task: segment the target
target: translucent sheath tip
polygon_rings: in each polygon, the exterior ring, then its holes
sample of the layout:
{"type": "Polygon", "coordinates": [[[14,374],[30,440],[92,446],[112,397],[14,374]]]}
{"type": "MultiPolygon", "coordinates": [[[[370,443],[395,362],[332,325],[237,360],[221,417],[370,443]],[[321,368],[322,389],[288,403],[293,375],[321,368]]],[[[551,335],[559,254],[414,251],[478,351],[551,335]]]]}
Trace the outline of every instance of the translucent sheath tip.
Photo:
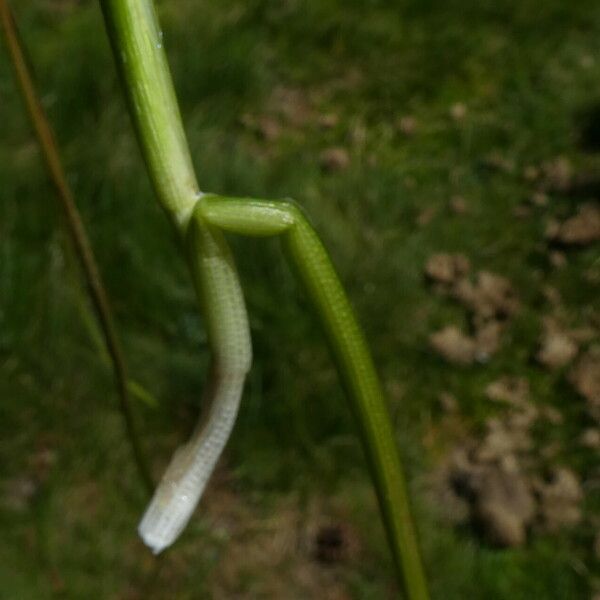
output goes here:
{"type": "Polygon", "coordinates": [[[163,477],[139,525],[138,532],[145,544],[150,547],[153,553],[157,554],[169,546],[175,541],[187,524],[201,496],[210,473],[206,473],[204,482],[198,481],[191,469],[186,473],[181,470],[190,459],[188,446],[184,446],[178,450],[163,477]]]}
{"type": "Polygon", "coordinates": [[[197,428],[189,442],[178,449],[161,480],[149,505],[138,527],[138,533],[146,545],[157,555],[176,540],[187,524],[195,509],[218,460],[230,435],[237,414],[243,387],[244,373],[238,375],[224,377],[214,385],[211,412],[206,426],[202,429],[197,428]]]}

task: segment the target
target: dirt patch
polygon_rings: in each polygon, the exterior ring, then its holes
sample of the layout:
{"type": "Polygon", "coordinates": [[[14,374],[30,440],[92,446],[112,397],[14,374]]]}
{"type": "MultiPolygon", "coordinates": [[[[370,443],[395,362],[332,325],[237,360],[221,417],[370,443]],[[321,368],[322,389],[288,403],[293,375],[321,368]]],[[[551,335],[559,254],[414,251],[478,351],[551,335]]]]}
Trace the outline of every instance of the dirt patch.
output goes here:
{"type": "Polygon", "coordinates": [[[527,404],[529,397],[529,383],[525,378],[519,377],[504,376],[494,381],[486,387],[485,392],[487,398],[494,401],[506,403],[515,407],[522,407],[527,404]]]}
{"type": "Polygon", "coordinates": [[[551,241],[570,246],[578,246],[587,245],[600,240],[600,206],[595,202],[589,202],[581,205],[578,209],[577,213],[561,223],[557,221],[551,221],[547,228],[546,235],[551,241]]]}
{"type": "Polygon", "coordinates": [[[588,428],[581,434],[580,441],[581,445],[588,448],[595,450],[600,450],[600,428],[588,428]]]}
{"type": "Polygon", "coordinates": [[[517,472],[512,472],[499,468],[487,468],[471,478],[475,501],[473,506],[475,519],[480,522],[488,538],[492,544],[499,546],[518,546],[524,544],[526,537],[526,529],[533,519],[535,512],[535,500],[526,478],[517,472]]]}
{"type": "Polygon", "coordinates": [[[574,171],[571,163],[569,159],[563,156],[558,156],[541,164],[538,173],[539,180],[538,181],[539,187],[543,190],[551,192],[567,192],[570,188],[572,184],[574,171]]]}
{"type": "Polygon", "coordinates": [[[360,537],[341,508],[330,498],[316,497],[306,506],[294,495],[278,499],[272,507],[254,506],[245,502],[226,483],[210,489],[204,505],[204,514],[209,523],[209,529],[225,541],[212,577],[211,598],[219,599],[243,597],[278,598],[295,597],[343,600],[349,597],[339,569],[358,563],[363,555],[363,547],[360,537]]]}
{"type": "Polygon", "coordinates": [[[463,332],[456,326],[447,326],[441,330],[432,334],[429,339],[430,344],[434,351],[436,352],[449,362],[459,365],[469,365],[474,362],[476,354],[476,345],[474,340],[463,332]]]}
{"type": "Polygon", "coordinates": [[[453,295],[463,306],[472,312],[474,319],[480,322],[488,319],[497,318],[502,319],[515,315],[519,308],[519,302],[513,286],[507,278],[487,271],[481,271],[477,275],[474,283],[466,279],[461,280],[454,288],[453,295]]]}
{"type": "MultiPolygon", "coordinates": [[[[505,460],[498,462],[488,461],[481,452],[478,456],[472,452],[475,448],[462,448],[455,452],[450,465],[447,469],[446,494],[443,499],[446,507],[448,502],[448,498],[452,498],[450,506],[461,506],[461,522],[469,522],[480,531],[483,537],[492,545],[504,547],[523,545],[526,541],[527,529],[533,520],[536,506],[534,493],[526,477],[518,469],[514,460],[505,460]]],[[[511,445],[503,441],[501,453],[509,452],[511,445]]]]}
{"type": "Polygon", "coordinates": [[[536,355],[536,358],[539,363],[550,369],[559,369],[571,363],[578,353],[578,346],[570,332],[561,326],[555,319],[548,318],[544,320],[543,331],[539,344],[539,350],[536,355]]]}
{"type": "Polygon", "coordinates": [[[582,488],[578,477],[572,470],[562,467],[555,467],[550,471],[545,479],[534,478],[533,484],[538,500],[539,512],[536,526],[541,530],[548,532],[555,532],[564,527],[576,525],[582,520],[581,503],[583,496],[582,488]]]}
{"type": "Polygon", "coordinates": [[[335,172],[347,169],[350,163],[350,157],[348,152],[345,148],[339,147],[333,147],[322,151],[319,157],[319,162],[323,170],[327,172],[335,172]]]}
{"type": "MultiPolygon", "coordinates": [[[[588,156],[583,162],[575,167],[567,157],[558,156],[544,162],[538,166],[532,165],[526,166],[523,171],[523,178],[525,182],[534,186],[536,190],[534,194],[550,195],[589,198],[598,198],[600,194],[600,176],[598,170],[599,161],[597,157],[588,156]]],[[[534,206],[546,206],[548,202],[549,198],[543,200],[541,204],[531,201],[534,206]]]]}
{"type": "Polygon", "coordinates": [[[551,443],[541,448],[533,436],[534,427],[541,422],[555,427],[563,423],[562,414],[555,408],[544,404],[538,405],[531,402],[529,384],[526,379],[504,376],[490,383],[485,389],[486,398],[506,409],[503,413],[487,420],[482,435],[472,437],[461,443],[437,472],[434,493],[436,505],[441,506],[442,517],[453,523],[470,524],[489,544],[499,547],[514,547],[524,545],[533,531],[552,532],[578,524],[582,517],[581,507],[583,491],[577,475],[566,467],[553,465],[546,471],[547,460],[555,461],[561,447],[551,443]]]}
{"type": "Polygon", "coordinates": [[[456,254],[440,253],[434,255],[429,258],[425,266],[425,275],[433,282],[441,285],[440,292],[450,291],[450,289],[470,271],[470,260],[463,254],[456,254]]]}
{"type": "Polygon", "coordinates": [[[588,412],[593,419],[600,423],[600,347],[597,346],[590,349],[587,353],[583,355],[569,373],[569,380],[579,394],[586,400],[588,412]]]}
{"type": "Polygon", "coordinates": [[[467,334],[452,324],[430,335],[429,342],[434,351],[453,364],[468,365],[476,361],[486,362],[499,350],[506,321],[518,312],[520,305],[516,292],[507,278],[488,271],[480,271],[471,279],[470,272],[471,265],[468,258],[462,254],[439,253],[429,257],[424,269],[426,278],[431,284],[434,292],[455,299],[466,309],[470,320],[471,329],[467,334]]]}
{"type": "Polygon", "coordinates": [[[461,365],[470,365],[476,361],[485,362],[499,349],[502,330],[502,326],[497,322],[493,321],[484,324],[476,330],[474,336],[468,335],[455,326],[448,326],[430,335],[429,342],[432,349],[450,363],[461,365]]]}

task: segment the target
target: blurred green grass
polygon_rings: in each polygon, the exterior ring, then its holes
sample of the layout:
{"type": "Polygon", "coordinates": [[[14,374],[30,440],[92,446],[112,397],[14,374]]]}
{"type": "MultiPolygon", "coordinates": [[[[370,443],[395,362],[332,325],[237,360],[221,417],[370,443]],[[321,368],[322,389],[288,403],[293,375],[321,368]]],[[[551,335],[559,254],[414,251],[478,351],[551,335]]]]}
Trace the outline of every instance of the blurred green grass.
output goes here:
{"type": "MultiPolygon", "coordinates": [[[[543,285],[557,286],[575,323],[599,293],[582,275],[598,259],[594,247],[575,252],[564,269],[552,270],[544,253],[545,218],[568,214],[574,201],[564,196],[528,219],[516,219],[513,210],[533,192],[521,176],[524,167],[565,154],[575,165],[587,160],[578,143],[580,113],[600,100],[600,6],[595,1],[436,1],[318,0],[281,2],[176,0],[159,3],[166,43],[201,186],[212,192],[267,197],[293,196],[307,208],[333,255],[366,330],[392,402],[400,443],[406,455],[434,598],[585,598],[593,571],[588,532],[581,530],[536,540],[523,550],[490,550],[468,534],[442,527],[422,494],[422,478],[435,459],[423,449],[422,436],[439,420],[438,393],[449,390],[459,399],[467,427],[477,427],[490,412],[482,399],[484,386],[500,374],[528,375],[536,395],[567,410],[566,440],[584,418],[574,392],[562,385],[563,374],[545,373],[529,361],[544,310],[543,285]],[[463,251],[476,266],[508,275],[517,288],[525,306],[510,332],[510,343],[487,365],[461,369],[449,366],[428,351],[427,334],[449,320],[460,321],[462,311],[436,297],[422,284],[425,258],[437,251],[463,251]],[[348,149],[350,168],[327,174],[319,165],[319,152],[334,145],[348,149]],[[280,119],[281,134],[269,140],[244,124],[247,115],[280,119]],[[485,160],[493,152],[516,165],[513,171],[486,169],[485,160]],[[458,216],[448,209],[448,199],[457,193],[466,199],[470,213],[458,216]],[[414,136],[403,136],[397,122],[411,114],[420,124],[414,136]],[[468,108],[463,120],[451,119],[450,107],[459,102],[468,108]],[[323,113],[339,117],[332,128],[318,125],[323,113]],[[423,210],[433,210],[427,226],[415,224],[423,210]],[[287,118],[278,114],[277,98],[282,96],[287,118]]],[[[145,500],[129,458],[108,373],[86,328],[85,305],[52,194],[19,101],[5,53],[0,54],[0,466],[2,486],[7,489],[25,473],[37,486],[25,505],[0,507],[0,598],[217,598],[318,597],[291,565],[222,575],[234,535],[213,530],[201,507],[180,544],[162,559],[151,559],[134,534],[145,500]]],[[[46,108],[57,133],[65,164],[112,299],[132,374],[162,402],[158,409],[137,406],[146,452],[152,455],[156,473],[194,424],[207,357],[203,327],[177,244],[152,196],[121,95],[96,2],[21,1],[15,7],[46,108]]],[[[232,239],[251,312],[255,361],[222,476],[256,529],[290,497],[302,516],[317,498],[329,513],[352,523],[366,548],[361,558],[327,571],[309,570],[323,597],[338,585],[354,598],[384,598],[391,593],[393,579],[357,439],[322,338],[274,242],[232,239]]],[[[563,460],[588,469],[592,458],[569,451],[563,460]]]]}

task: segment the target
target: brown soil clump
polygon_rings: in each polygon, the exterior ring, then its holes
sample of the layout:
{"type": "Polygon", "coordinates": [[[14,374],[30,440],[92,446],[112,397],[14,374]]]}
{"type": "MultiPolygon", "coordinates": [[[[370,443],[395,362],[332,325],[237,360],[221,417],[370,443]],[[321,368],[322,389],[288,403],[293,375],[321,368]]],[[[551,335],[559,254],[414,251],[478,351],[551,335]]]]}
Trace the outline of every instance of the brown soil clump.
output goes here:
{"type": "Polygon", "coordinates": [[[470,269],[470,261],[464,254],[453,254],[442,253],[433,255],[429,258],[425,266],[425,275],[434,282],[451,286],[459,279],[466,275],[470,269]]]}
{"type": "Polygon", "coordinates": [[[600,347],[594,347],[582,356],[570,372],[569,376],[569,380],[579,394],[586,400],[589,414],[598,422],[600,422],[600,347]]]}
{"type": "Polygon", "coordinates": [[[539,363],[552,370],[564,367],[573,361],[578,352],[578,347],[571,334],[552,319],[545,319],[544,328],[540,341],[540,347],[538,352],[536,358],[539,363]]]}
{"type": "Polygon", "coordinates": [[[553,222],[547,232],[548,237],[552,240],[567,245],[587,245],[600,240],[600,206],[596,203],[586,203],[580,206],[577,213],[562,223],[553,222]]]}
{"type": "Polygon", "coordinates": [[[429,339],[431,347],[447,361],[459,365],[469,365],[473,363],[476,353],[476,346],[474,340],[464,333],[457,326],[448,326],[443,329],[431,335],[429,339]]]}
{"type": "Polygon", "coordinates": [[[425,266],[425,275],[432,284],[435,292],[454,298],[469,311],[472,331],[469,335],[455,326],[448,326],[432,334],[429,339],[431,347],[446,360],[454,364],[469,365],[476,361],[485,363],[500,349],[505,322],[519,310],[519,303],[516,293],[508,279],[499,275],[486,271],[480,271],[473,280],[469,277],[470,261],[464,254],[439,253],[430,257],[425,266]]]}
{"type": "Polygon", "coordinates": [[[559,467],[552,470],[546,481],[535,480],[534,486],[539,502],[538,526],[542,531],[555,532],[561,528],[575,525],[581,521],[582,515],[580,505],[583,498],[583,493],[579,479],[573,471],[563,467],[559,467]]]}
{"type": "Polygon", "coordinates": [[[545,479],[538,474],[547,460],[555,461],[561,450],[560,444],[549,444],[541,448],[536,444],[532,433],[535,425],[542,420],[556,427],[562,423],[562,414],[552,406],[532,404],[529,397],[529,382],[523,378],[504,376],[490,383],[485,390],[486,397],[507,407],[507,413],[487,419],[484,435],[480,438],[471,438],[455,451],[449,461],[439,469],[433,492],[437,502],[444,505],[441,510],[443,518],[454,523],[471,523],[491,545],[502,547],[516,547],[525,544],[531,530],[552,532],[578,524],[582,518],[581,505],[583,497],[582,487],[576,474],[566,467],[553,466],[545,479]]]}

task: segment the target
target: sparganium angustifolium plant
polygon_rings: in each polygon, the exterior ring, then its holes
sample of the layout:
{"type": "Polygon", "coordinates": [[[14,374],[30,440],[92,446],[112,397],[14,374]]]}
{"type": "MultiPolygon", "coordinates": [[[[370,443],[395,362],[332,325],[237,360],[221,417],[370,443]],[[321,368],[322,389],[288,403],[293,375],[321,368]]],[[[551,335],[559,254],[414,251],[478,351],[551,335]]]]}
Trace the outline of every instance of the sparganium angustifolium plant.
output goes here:
{"type": "Polygon", "coordinates": [[[389,541],[403,588],[410,599],[427,599],[426,582],[411,516],[405,481],[384,396],[365,341],[345,293],[322,243],[299,207],[290,201],[274,201],[244,198],[227,198],[201,192],[196,181],[164,49],[162,36],[152,0],[101,0],[105,21],[145,161],[158,199],[177,231],[187,257],[207,331],[212,360],[202,400],[211,406],[207,422],[196,428],[190,440],[176,451],[139,526],[140,535],[156,553],[173,543],[188,522],[232,430],[251,360],[250,332],[243,294],[232,255],[224,236],[224,231],[247,236],[280,236],[326,332],[342,381],[350,399],[357,419],[389,541]]]}

